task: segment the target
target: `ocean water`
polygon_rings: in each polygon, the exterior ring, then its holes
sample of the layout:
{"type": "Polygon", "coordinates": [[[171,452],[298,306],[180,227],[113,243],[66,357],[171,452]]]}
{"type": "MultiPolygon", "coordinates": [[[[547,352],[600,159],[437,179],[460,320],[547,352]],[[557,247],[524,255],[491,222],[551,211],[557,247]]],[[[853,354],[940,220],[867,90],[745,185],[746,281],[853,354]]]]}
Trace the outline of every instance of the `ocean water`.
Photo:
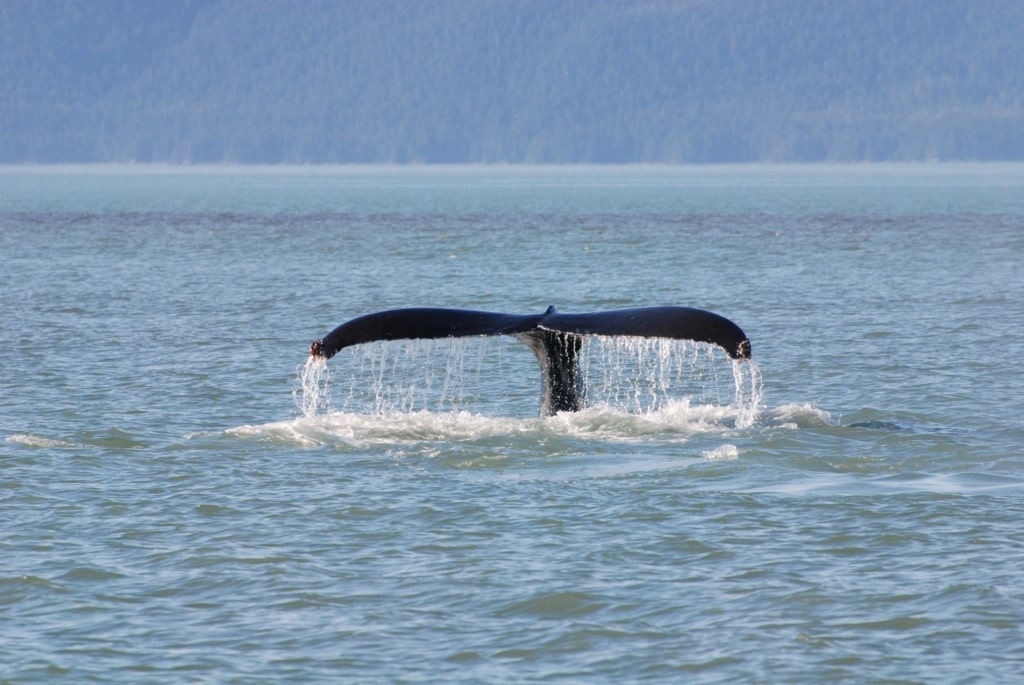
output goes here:
{"type": "Polygon", "coordinates": [[[2,683],[513,682],[1014,683],[1024,670],[1024,165],[870,166],[273,168],[50,167],[0,169],[0,675],[2,683]],[[753,364],[734,364],[718,349],[697,343],[594,338],[583,348],[591,405],[581,413],[538,417],[540,371],[525,345],[503,338],[376,343],[344,350],[324,365],[307,363],[308,344],[354,316],[400,306],[441,306],[521,313],[574,312],[669,304],[708,308],[739,323],[753,343],[753,364]]]}

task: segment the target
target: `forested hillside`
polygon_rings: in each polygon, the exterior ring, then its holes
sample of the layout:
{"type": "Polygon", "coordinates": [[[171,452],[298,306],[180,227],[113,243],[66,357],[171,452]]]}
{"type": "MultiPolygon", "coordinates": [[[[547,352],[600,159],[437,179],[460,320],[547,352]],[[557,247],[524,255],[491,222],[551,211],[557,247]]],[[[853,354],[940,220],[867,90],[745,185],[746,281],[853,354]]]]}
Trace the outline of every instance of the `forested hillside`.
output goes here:
{"type": "Polygon", "coordinates": [[[122,161],[315,163],[332,162],[670,162],[1024,159],[1024,3],[1019,0],[117,0],[0,0],[0,162],[122,161]]]}

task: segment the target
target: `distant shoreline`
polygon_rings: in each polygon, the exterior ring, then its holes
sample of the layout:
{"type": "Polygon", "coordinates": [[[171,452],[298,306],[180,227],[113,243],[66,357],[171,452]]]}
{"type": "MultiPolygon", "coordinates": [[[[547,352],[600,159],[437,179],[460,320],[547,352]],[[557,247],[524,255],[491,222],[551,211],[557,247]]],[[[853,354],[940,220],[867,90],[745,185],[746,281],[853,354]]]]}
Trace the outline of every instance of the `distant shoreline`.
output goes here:
{"type": "Polygon", "coordinates": [[[222,163],[110,162],[0,163],[0,173],[14,173],[26,171],[55,172],[83,172],[94,170],[132,172],[150,174],[194,172],[212,174],[235,171],[258,173],[296,172],[323,173],[356,171],[373,172],[393,171],[398,172],[435,172],[469,170],[486,172],[545,171],[569,170],[574,171],[678,171],[687,170],[714,171],[803,171],[815,169],[879,171],[916,169],[941,171],[957,169],[970,170],[1024,169],[1024,161],[1009,160],[995,161],[950,160],[946,161],[759,162],[671,163],[475,163],[338,163],[306,164],[284,163],[279,164],[226,162],[222,163]]]}

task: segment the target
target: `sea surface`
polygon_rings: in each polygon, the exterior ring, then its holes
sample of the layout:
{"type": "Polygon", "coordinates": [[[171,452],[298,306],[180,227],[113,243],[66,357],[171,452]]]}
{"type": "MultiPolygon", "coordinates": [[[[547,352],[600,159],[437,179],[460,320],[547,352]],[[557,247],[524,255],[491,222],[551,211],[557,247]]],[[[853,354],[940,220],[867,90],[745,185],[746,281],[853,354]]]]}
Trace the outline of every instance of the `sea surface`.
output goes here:
{"type": "Polygon", "coordinates": [[[7,167],[0,174],[0,683],[531,683],[1009,683],[1024,676],[1024,165],[916,165],[657,167],[7,167]],[[308,345],[351,317],[395,307],[427,306],[538,314],[551,305],[570,313],[653,305],[699,306],[734,320],[752,340],[753,361],[739,364],[703,342],[589,338],[582,354],[590,405],[581,413],[539,417],[540,371],[529,349],[513,338],[376,342],[344,350],[325,364],[308,361],[308,345]]]}

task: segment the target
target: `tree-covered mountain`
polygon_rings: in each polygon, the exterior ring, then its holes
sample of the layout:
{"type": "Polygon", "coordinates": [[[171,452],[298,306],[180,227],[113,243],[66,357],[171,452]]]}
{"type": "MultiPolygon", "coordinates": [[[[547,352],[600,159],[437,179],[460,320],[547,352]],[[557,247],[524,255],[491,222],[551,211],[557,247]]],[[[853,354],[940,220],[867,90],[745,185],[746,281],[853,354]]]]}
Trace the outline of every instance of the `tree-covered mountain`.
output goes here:
{"type": "Polygon", "coordinates": [[[0,162],[117,161],[218,162],[659,162],[976,159],[1024,159],[1024,2],[1014,0],[455,0],[0,0],[0,162]]]}

